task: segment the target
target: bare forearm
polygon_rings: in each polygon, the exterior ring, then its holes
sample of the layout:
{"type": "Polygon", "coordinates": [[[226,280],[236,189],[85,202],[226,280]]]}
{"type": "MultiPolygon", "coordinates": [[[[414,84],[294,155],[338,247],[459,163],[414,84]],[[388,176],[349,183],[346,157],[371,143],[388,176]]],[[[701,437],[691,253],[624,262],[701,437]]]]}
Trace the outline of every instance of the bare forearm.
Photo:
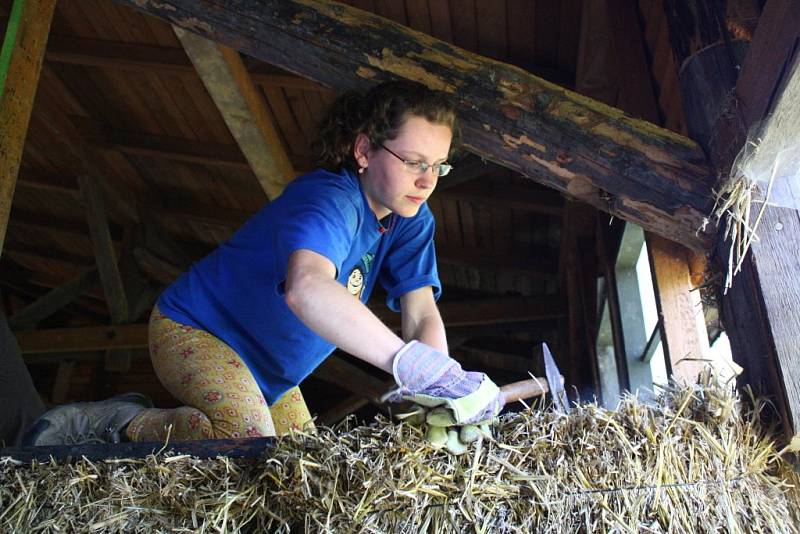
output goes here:
{"type": "Polygon", "coordinates": [[[320,336],[341,349],[387,372],[391,372],[393,357],[405,343],[385,325],[362,303],[334,280],[323,276],[307,276],[300,281],[297,287],[292,288],[291,292],[287,289],[287,303],[291,309],[303,323],[320,336]]]}
{"type": "Polygon", "coordinates": [[[446,354],[448,350],[444,325],[439,311],[435,301],[432,288],[428,286],[408,292],[401,298],[402,318],[402,330],[403,336],[406,341],[417,339],[429,345],[446,354]]]}
{"type": "Polygon", "coordinates": [[[446,335],[444,325],[440,315],[435,313],[421,318],[417,322],[404,317],[403,324],[403,338],[407,341],[415,339],[427,344],[446,354],[448,353],[446,335]]]}

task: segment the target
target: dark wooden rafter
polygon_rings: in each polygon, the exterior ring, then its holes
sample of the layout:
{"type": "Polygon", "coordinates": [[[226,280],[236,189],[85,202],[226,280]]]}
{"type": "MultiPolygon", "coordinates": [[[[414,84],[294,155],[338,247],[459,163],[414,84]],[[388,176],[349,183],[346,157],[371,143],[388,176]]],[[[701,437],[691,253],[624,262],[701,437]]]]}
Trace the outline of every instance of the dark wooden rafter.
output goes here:
{"type": "Polygon", "coordinates": [[[33,329],[38,323],[70,303],[98,282],[98,274],[96,269],[92,269],[77,276],[62,286],[52,290],[26,307],[19,311],[9,318],[9,326],[14,330],[33,329]]]}
{"type": "MultiPolygon", "coordinates": [[[[61,167],[70,169],[72,176],[61,176],[57,178],[57,183],[64,185],[73,183],[77,185],[77,177],[82,173],[87,173],[97,178],[109,215],[114,217],[114,222],[138,222],[135,205],[131,200],[130,195],[126,195],[106,179],[99,179],[105,176],[97,164],[99,158],[88,159],[94,155],[92,147],[80,134],[81,121],[87,120],[81,115],[69,115],[53,101],[44,98],[39,100],[34,112],[39,119],[38,123],[47,133],[49,142],[48,149],[52,151],[54,161],[58,161],[61,167]]],[[[73,92],[46,63],[42,69],[42,83],[46,83],[51,89],[74,100],[73,92]]]]}
{"type": "MultiPolygon", "coordinates": [[[[122,324],[130,320],[131,309],[120,269],[119,262],[111,236],[101,190],[94,177],[87,174],[82,174],[78,176],[79,187],[87,209],[87,219],[99,275],[110,313],[112,324],[122,324]]],[[[130,370],[132,358],[130,350],[107,350],[105,361],[105,370],[110,371],[125,372],[130,370]]]]}
{"type": "Polygon", "coordinates": [[[87,209],[87,219],[100,279],[105,293],[112,321],[115,325],[127,321],[129,312],[127,298],[118,265],[118,259],[109,228],[102,194],[94,178],[86,174],[82,174],[79,178],[80,189],[87,209]]]}
{"type": "Polygon", "coordinates": [[[46,44],[55,7],[55,0],[32,0],[25,2],[15,2],[2,49],[0,64],[0,255],[4,242],[25,140],[41,69],[46,44]]]}
{"type": "MultiPolygon", "coordinates": [[[[4,259],[3,276],[0,283],[8,292],[19,296],[26,304],[16,306],[16,312],[20,311],[32,303],[40,299],[50,291],[65,286],[61,276],[57,277],[48,274],[34,273],[22,263],[17,261],[11,253],[4,259]]],[[[82,293],[75,301],[65,306],[65,311],[79,320],[94,323],[107,320],[107,312],[102,291],[99,287],[94,287],[82,293]]],[[[75,276],[82,274],[80,270],[77,270],[75,276]]]]}
{"type": "Polygon", "coordinates": [[[465,146],[475,153],[668,238],[702,250],[710,248],[712,235],[697,231],[711,208],[711,175],[702,152],[694,142],[549,83],[508,65],[477,56],[379,17],[336,3],[310,0],[254,3],[241,0],[217,4],[213,2],[116,0],[147,13],[338,90],[364,88],[381,80],[399,77],[422,81],[434,88],[451,93],[462,111],[465,146]]]}

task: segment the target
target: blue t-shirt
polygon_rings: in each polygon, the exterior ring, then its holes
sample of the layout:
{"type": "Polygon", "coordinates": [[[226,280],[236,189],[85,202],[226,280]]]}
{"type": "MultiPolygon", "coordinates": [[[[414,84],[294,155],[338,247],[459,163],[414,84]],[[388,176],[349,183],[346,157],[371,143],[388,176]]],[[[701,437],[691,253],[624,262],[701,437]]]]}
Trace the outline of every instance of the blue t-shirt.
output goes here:
{"type": "Polygon", "coordinates": [[[272,404],[288,389],[298,384],[336,348],[303,324],[286,305],[283,291],[290,253],[300,249],[307,249],[327,257],[336,266],[336,280],[365,303],[378,280],[388,290],[387,305],[395,311],[400,311],[399,300],[402,295],[420,287],[432,286],[437,300],[441,292],[433,243],[434,219],[425,203],[415,217],[403,218],[391,213],[383,226],[371,211],[356,174],[346,170],[339,173],[318,170],[293,180],[276,200],[268,204],[243,225],[227,242],[198,262],[164,291],[158,302],[159,309],[172,320],[208,331],[228,344],[241,356],[256,379],[268,403],[272,404]]]}

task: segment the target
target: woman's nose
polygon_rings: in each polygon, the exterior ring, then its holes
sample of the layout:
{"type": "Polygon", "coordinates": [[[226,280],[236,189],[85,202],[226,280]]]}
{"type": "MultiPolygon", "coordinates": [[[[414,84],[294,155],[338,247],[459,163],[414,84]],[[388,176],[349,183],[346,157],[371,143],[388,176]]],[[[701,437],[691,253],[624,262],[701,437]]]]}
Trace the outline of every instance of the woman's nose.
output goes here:
{"type": "Polygon", "coordinates": [[[423,189],[430,189],[434,187],[438,178],[434,174],[432,166],[423,173],[419,175],[415,183],[418,188],[423,189]]]}

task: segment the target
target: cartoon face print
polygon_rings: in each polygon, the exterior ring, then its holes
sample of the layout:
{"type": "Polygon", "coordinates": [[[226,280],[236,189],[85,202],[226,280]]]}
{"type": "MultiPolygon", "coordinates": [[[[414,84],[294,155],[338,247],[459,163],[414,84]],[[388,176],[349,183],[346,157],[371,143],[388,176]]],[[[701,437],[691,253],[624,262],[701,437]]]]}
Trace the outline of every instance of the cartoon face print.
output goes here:
{"type": "Polygon", "coordinates": [[[350,274],[348,278],[347,285],[347,289],[349,293],[355,296],[360,299],[364,288],[364,277],[362,272],[360,268],[356,266],[350,274]]]}

